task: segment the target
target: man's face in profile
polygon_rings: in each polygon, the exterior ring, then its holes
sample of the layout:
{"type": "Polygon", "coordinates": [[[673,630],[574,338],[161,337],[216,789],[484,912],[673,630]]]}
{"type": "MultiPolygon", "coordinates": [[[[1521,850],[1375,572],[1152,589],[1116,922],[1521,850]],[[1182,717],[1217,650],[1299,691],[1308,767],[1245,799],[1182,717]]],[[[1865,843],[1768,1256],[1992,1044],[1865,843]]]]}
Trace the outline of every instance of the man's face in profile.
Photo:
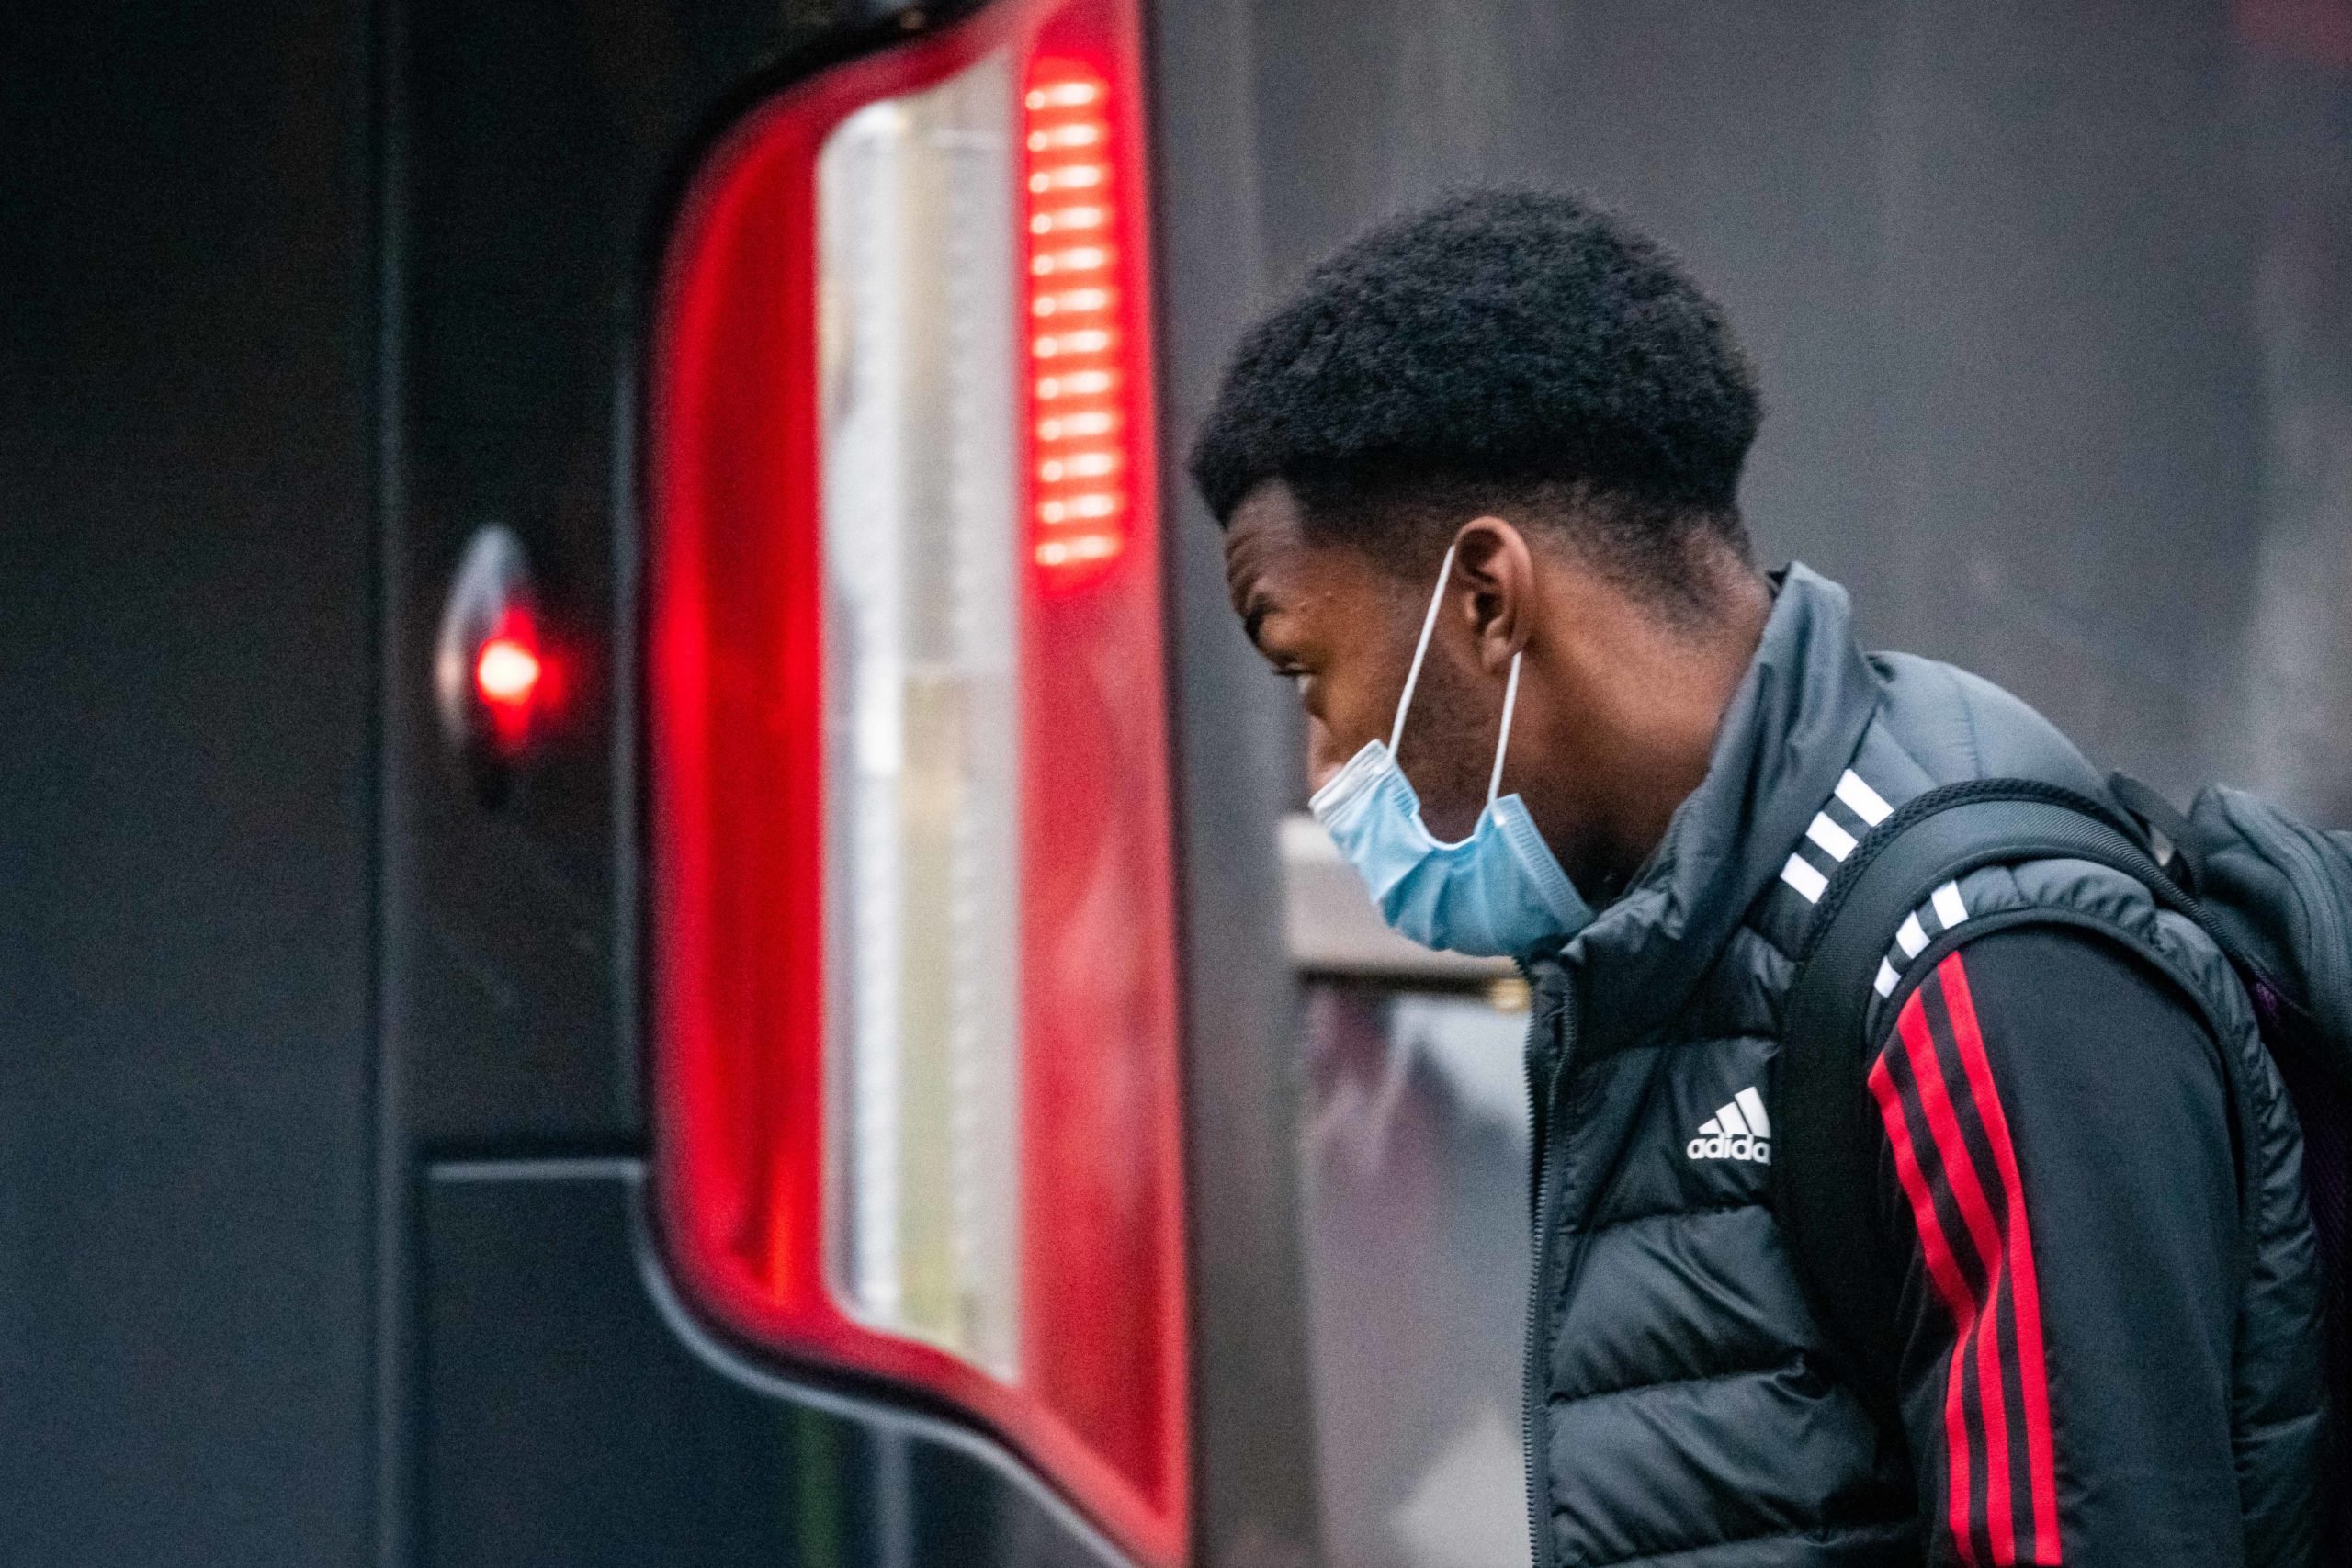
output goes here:
{"type": "MultiPolygon", "coordinates": [[[[1369,547],[1317,538],[1308,533],[1294,491],[1279,479],[1257,487],[1235,511],[1225,539],[1228,591],[1247,634],[1277,674],[1294,681],[1306,721],[1306,775],[1309,791],[1320,788],[1371,740],[1388,739],[1438,570],[1436,558],[1426,563],[1428,580],[1416,584],[1375,559],[1369,547]]],[[[1405,725],[1399,756],[1431,831],[1447,839],[1468,833],[1482,808],[1499,720],[1500,686],[1480,671],[1466,631],[1441,614],[1405,725]]]]}

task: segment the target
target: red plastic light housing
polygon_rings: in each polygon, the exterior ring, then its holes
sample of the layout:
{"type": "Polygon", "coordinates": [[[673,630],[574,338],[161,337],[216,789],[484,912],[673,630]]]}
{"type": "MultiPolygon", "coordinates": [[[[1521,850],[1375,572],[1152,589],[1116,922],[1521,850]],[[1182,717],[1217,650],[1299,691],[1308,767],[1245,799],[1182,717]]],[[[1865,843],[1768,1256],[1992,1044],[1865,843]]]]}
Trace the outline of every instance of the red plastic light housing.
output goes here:
{"type": "Polygon", "coordinates": [[[649,388],[649,945],[657,1200],[666,1253],[693,1302],[737,1337],[782,1356],[921,1390],[998,1433],[1143,1561],[1179,1562],[1189,1540],[1187,1319],[1163,663],[1136,17],[1131,0],[995,6],[948,33],[835,70],[766,104],[721,145],[693,187],[669,253],[649,388]]]}

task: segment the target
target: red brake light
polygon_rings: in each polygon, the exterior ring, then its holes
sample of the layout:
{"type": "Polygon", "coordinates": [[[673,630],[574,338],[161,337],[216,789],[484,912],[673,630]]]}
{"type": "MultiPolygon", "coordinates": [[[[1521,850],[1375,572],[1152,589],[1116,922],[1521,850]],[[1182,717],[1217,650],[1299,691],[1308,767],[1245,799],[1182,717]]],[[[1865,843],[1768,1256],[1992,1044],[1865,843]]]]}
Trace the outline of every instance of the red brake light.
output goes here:
{"type": "Polygon", "coordinates": [[[453,576],[435,646],[434,686],[443,735],[486,804],[504,799],[517,769],[560,729],[570,681],[565,660],[549,649],[535,607],[530,574],[518,539],[503,526],[492,525],[475,533],[453,576]]]}
{"type": "Polygon", "coordinates": [[[1189,1537],[1187,1327],[1169,806],[1136,37],[1133,0],[1007,1],[934,39],[838,69],[763,107],[722,146],[693,190],[670,253],[650,382],[648,681],[650,1014],[657,1196],[665,1249],[691,1300],[741,1338],[778,1353],[922,1388],[995,1430],[1146,1562],[1180,1562],[1189,1537]]]}
{"type": "Polygon", "coordinates": [[[526,713],[542,675],[542,665],[537,653],[526,639],[509,634],[495,637],[484,645],[477,660],[476,682],[483,700],[496,711],[526,713]]]}
{"type": "Polygon", "coordinates": [[[1026,221],[1025,321],[1031,361],[1028,389],[1035,560],[1057,581],[1076,581],[1121,553],[1126,542],[1128,495],[1136,472],[1128,436],[1136,430],[1125,313],[1127,257],[1121,242],[1123,192],[1114,159],[1109,86],[1100,73],[1080,60],[1049,58],[1033,62],[1023,96],[1022,146],[1026,221]]]}

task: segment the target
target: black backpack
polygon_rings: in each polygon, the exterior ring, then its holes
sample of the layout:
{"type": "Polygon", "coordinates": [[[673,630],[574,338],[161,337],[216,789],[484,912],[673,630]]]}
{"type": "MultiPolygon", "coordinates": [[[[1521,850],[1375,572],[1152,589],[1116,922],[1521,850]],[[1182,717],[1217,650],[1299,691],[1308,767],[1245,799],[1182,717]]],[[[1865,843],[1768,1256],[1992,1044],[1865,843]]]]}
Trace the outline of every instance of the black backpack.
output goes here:
{"type": "MultiPolygon", "coordinates": [[[[1775,1206],[1812,1301],[1853,1384],[1892,1414],[1894,1259],[1870,1197],[1877,1173],[1879,1127],[1864,1086],[1872,1043],[1863,1032],[1875,975],[1899,925],[1942,885],[1988,864],[2070,858],[2102,864],[2143,883],[2163,905],[2196,921],[2228,957],[2252,1001],[2264,1042],[2295,1105],[2305,1138],[2303,1180],[2320,1246],[2330,1409],[2352,1412],[2352,1319],[2346,1316],[2347,1187],[2352,1185],[2352,833],[2317,830],[2243,791],[2208,788],[2184,818],[2154,791],[2119,773],[2109,785],[2123,812],[2068,789],[2028,780],[1975,780],[1933,789],[1909,801],[1868,833],[1828,882],[1809,928],[1787,1003],[1773,1115],[1775,1206]]],[[[2352,1535],[2352,1506],[2335,1498],[2327,1532],[2340,1553],[2352,1535]]]]}

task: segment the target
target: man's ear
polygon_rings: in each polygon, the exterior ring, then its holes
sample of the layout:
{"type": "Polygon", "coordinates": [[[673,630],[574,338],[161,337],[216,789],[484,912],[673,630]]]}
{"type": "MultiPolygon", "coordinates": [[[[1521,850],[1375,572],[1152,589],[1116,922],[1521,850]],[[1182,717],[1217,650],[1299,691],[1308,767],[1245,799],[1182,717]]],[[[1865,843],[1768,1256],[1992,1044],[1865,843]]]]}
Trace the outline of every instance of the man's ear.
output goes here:
{"type": "Polygon", "coordinates": [[[1481,666],[1490,673],[1500,675],[1529,640],[1536,613],[1534,561],[1526,539],[1511,522],[1491,515],[1482,515],[1464,525],[1455,536],[1452,595],[1476,643],[1481,666]]]}

